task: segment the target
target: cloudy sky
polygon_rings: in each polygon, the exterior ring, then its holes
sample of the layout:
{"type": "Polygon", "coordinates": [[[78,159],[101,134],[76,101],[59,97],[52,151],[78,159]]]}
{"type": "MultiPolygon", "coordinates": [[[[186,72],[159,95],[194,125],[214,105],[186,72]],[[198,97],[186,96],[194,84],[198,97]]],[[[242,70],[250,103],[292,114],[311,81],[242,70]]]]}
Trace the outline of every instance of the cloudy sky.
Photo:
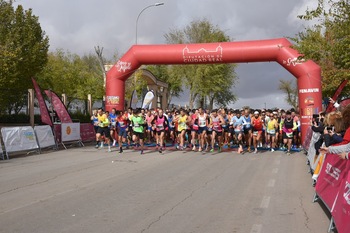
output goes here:
{"type": "MultiPolygon", "coordinates": [[[[173,0],[158,0],[165,3],[163,6],[149,8],[142,13],[138,25],[138,44],[154,44],[165,43],[164,34],[173,28],[181,28],[187,25],[194,19],[206,18],[226,32],[234,41],[268,39],[286,37],[292,37],[306,26],[306,23],[297,19],[297,15],[304,13],[307,8],[317,5],[317,0],[173,0]]],[[[105,56],[110,57],[116,53],[123,55],[135,41],[135,28],[137,16],[143,8],[157,2],[153,0],[17,0],[15,4],[22,4],[25,9],[32,8],[35,15],[39,16],[39,20],[43,29],[50,38],[50,49],[53,51],[59,48],[82,55],[94,52],[94,46],[98,45],[104,47],[105,56]]],[[[233,89],[239,99],[232,107],[239,107],[248,105],[254,108],[273,107],[280,107],[285,108],[289,107],[284,100],[284,94],[278,90],[279,79],[295,79],[292,75],[277,63],[250,63],[239,65],[236,71],[239,77],[239,82],[233,89]]],[[[181,98],[175,99],[176,103],[184,104],[188,102],[186,92],[181,98]]]]}

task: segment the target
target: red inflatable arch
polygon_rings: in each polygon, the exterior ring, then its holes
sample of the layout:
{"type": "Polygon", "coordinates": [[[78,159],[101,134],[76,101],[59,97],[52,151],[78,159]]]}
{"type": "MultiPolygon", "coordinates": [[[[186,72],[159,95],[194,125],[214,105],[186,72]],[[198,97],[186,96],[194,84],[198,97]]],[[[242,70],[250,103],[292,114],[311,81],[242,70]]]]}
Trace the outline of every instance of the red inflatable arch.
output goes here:
{"type": "Polygon", "coordinates": [[[224,63],[270,62],[273,61],[277,62],[296,77],[299,91],[299,102],[301,118],[302,137],[304,138],[311,119],[313,114],[319,112],[322,107],[321,82],[321,70],[319,66],[311,60],[305,61],[298,59],[300,55],[297,51],[291,48],[291,43],[284,37],[279,39],[253,41],[212,43],[194,44],[149,45],[134,45],[129,50],[107,73],[106,88],[106,109],[110,111],[113,107],[119,110],[124,110],[125,82],[137,68],[144,64],[201,64],[224,63]]]}

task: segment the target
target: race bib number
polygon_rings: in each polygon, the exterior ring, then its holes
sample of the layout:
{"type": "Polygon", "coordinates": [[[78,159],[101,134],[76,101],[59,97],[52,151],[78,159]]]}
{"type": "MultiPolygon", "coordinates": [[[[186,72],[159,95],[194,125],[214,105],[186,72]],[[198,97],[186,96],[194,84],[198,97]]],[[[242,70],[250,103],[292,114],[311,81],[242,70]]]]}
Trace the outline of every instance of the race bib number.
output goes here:
{"type": "Polygon", "coordinates": [[[253,131],[253,136],[258,136],[258,131],[253,131]]]}
{"type": "Polygon", "coordinates": [[[286,133],[286,136],[289,138],[293,138],[293,132],[289,133],[286,133]]]}
{"type": "Polygon", "coordinates": [[[119,126],[121,127],[125,127],[125,126],[124,122],[119,122],[119,126]]]}
{"type": "Polygon", "coordinates": [[[160,130],[164,130],[164,127],[162,123],[161,125],[157,125],[156,127],[158,131],[159,130],[160,132],[160,130]]]}
{"type": "Polygon", "coordinates": [[[204,121],[199,121],[199,126],[201,127],[205,127],[206,126],[206,122],[204,121]]]}
{"type": "Polygon", "coordinates": [[[275,134],[276,132],[276,130],[274,129],[270,129],[269,132],[271,134],[275,134]]]}

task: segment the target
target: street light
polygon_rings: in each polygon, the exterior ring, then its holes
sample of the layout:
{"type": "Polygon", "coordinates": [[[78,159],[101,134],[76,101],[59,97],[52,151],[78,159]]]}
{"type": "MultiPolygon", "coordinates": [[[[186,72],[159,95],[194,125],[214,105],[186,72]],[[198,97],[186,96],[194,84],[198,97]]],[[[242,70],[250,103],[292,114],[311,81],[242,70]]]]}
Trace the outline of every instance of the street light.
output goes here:
{"type": "Polygon", "coordinates": [[[141,10],[141,11],[138,16],[136,22],[136,43],[134,44],[137,44],[138,26],[138,21],[141,14],[147,9],[151,7],[161,6],[165,4],[163,3],[156,3],[151,5],[150,5],[141,10]]]}

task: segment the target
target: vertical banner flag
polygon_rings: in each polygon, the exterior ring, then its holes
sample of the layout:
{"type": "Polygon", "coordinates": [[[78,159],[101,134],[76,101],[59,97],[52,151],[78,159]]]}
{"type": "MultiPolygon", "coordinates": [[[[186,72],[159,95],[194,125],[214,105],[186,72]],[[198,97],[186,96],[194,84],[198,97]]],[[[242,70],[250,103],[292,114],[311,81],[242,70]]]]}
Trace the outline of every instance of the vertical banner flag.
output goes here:
{"type": "MultiPolygon", "coordinates": [[[[349,80],[344,80],[339,86],[335,92],[332,98],[334,101],[338,101],[337,100],[342,91],[346,85],[348,81],[349,80]]],[[[332,104],[330,103],[329,102],[326,110],[326,113],[328,113],[334,110],[334,108],[332,104]]]]}
{"type": "Polygon", "coordinates": [[[41,119],[42,123],[52,126],[53,124],[50,117],[45,101],[43,97],[39,86],[35,80],[36,79],[32,78],[32,81],[36,95],[39,104],[41,119]]]}
{"type": "Polygon", "coordinates": [[[61,100],[53,91],[45,90],[46,95],[48,96],[51,101],[51,103],[53,107],[56,112],[58,117],[62,123],[73,123],[73,122],[65,106],[62,102],[61,100]]]}
{"type": "Polygon", "coordinates": [[[145,96],[143,101],[142,108],[145,108],[143,109],[149,108],[149,107],[151,104],[154,97],[154,95],[153,91],[148,91],[145,96]]]}
{"type": "Polygon", "coordinates": [[[136,109],[137,108],[138,100],[137,92],[135,89],[132,94],[132,96],[130,106],[132,109],[136,109]]]}

